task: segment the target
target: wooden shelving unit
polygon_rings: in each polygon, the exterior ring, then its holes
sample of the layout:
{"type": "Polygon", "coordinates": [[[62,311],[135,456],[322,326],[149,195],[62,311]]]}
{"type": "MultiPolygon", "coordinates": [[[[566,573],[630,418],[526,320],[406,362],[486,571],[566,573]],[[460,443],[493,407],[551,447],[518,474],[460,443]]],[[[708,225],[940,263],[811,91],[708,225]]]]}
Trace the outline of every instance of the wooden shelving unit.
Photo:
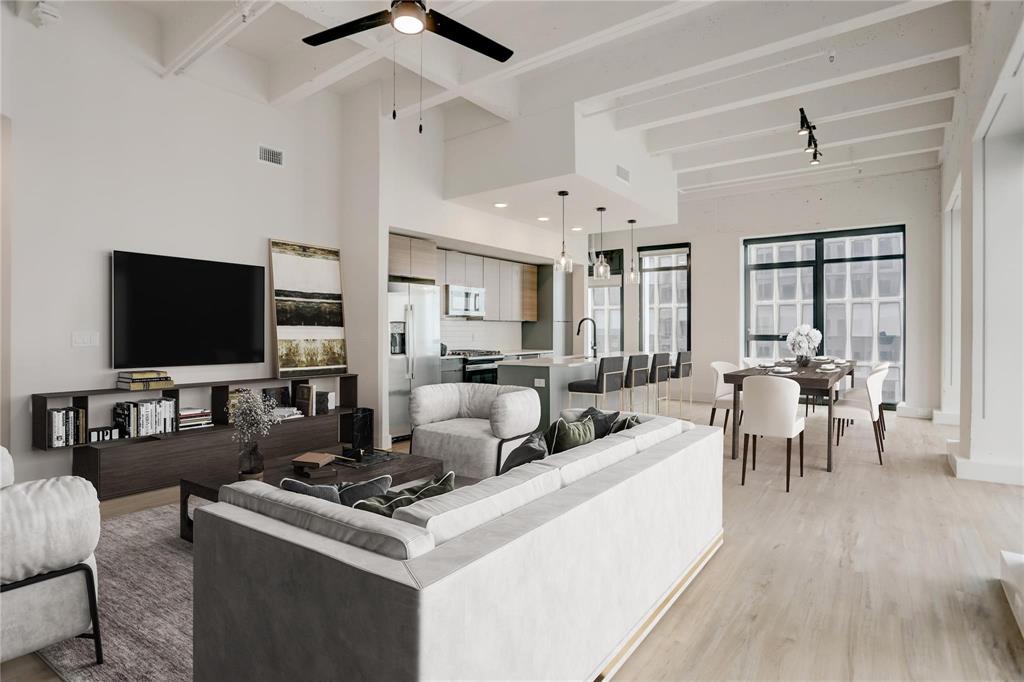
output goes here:
{"type": "MultiPolygon", "coordinates": [[[[73,449],[73,473],[91,481],[97,489],[101,500],[176,485],[183,475],[203,472],[222,475],[237,469],[237,448],[231,439],[233,428],[228,424],[227,407],[231,387],[279,382],[277,377],[263,378],[181,384],[161,390],[141,391],[108,388],[40,393],[31,396],[33,447],[40,450],[73,449]],[[86,430],[94,424],[89,414],[89,397],[113,395],[120,399],[139,399],[157,394],[175,399],[176,409],[180,409],[180,390],[210,389],[210,402],[214,426],[145,436],[51,448],[47,446],[46,430],[47,412],[51,400],[71,401],[72,406],[84,409],[86,416],[86,430]]],[[[357,406],[357,374],[338,374],[326,376],[290,379],[292,396],[298,386],[314,379],[334,378],[337,382],[337,407],[327,414],[288,420],[274,426],[269,436],[259,444],[266,459],[286,456],[308,450],[336,445],[340,442],[341,422],[357,406]]]]}

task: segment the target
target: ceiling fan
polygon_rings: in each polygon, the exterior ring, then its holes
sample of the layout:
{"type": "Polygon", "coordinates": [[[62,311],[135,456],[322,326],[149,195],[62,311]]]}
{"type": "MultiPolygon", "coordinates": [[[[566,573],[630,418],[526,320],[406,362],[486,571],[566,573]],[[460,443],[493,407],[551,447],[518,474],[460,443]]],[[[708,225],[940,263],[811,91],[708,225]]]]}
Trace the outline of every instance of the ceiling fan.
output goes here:
{"type": "Polygon", "coordinates": [[[334,27],[304,38],[303,42],[312,46],[317,46],[384,25],[389,24],[399,32],[408,35],[415,35],[427,30],[500,62],[505,62],[513,55],[513,51],[458,22],[432,9],[428,11],[425,4],[422,0],[392,0],[390,8],[334,27]]]}

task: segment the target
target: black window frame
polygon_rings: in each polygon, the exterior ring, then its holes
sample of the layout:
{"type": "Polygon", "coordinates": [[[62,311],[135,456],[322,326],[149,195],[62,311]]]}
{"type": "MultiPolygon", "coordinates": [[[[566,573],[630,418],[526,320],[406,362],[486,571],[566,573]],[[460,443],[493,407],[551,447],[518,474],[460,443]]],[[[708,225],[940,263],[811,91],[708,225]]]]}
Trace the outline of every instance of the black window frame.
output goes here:
{"type": "Polygon", "coordinates": [[[673,271],[681,269],[679,265],[668,268],[643,268],[643,252],[660,251],[675,249],[686,249],[687,263],[684,267],[686,271],[687,299],[686,303],[687,313],[687,325],[686,352],[692,352],[693,307],[692,302],[692,285],[693,251],[690,241],[659,245],[650,245],[637,247],[637,254],[640,279],[638,283],[639,293],[638,301],[639,305],[638,316],[638,348],[644,348],[644,318],[646,307],[644,300],[643,272],[673,271]]]}
{"type": "MultiPolygon", "coordinates": [[[[832,230],[745,239],[743,243],[744,280],[743,300],[744,310],[744,333],[743,356],[748,355],[751,341],[785,341],[787,334],[751,334],[750,302],[751,273],[762,270],[793,269],[812,267],[813,279],[813,327],[822,331],[822,340],[817,349],[818,355],[825,352],[825,312],[824,269],[826,264],[899,260],[903,262],[902,275],[902,324],[903,344],[901,365],[903,373],[900,400],[905,402],[908,363],[906,318],[908,305],[906,284],[907,272],[907,240],[905,224],[862,228],[832,230]],[[903,253],[896,254],[834,258],[824,258],[824,242],[828,239],[880,235],[882,234],[899,234],[902,239],[903,253]],[[762,244],[774,245],[792,241],[813,241],[815,246],[815,260],[801,260],[766,263],[750,263],[750,247],[762,244]]],[[[884,408],[894,410],[896,403],[881,403],[884,408]]]]}

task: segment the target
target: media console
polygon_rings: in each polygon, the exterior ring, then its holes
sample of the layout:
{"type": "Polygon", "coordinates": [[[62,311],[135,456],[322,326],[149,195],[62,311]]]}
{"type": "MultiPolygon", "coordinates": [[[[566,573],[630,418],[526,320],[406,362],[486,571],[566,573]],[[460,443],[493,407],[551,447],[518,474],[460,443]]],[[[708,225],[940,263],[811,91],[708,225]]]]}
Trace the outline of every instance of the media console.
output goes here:
{"type": "MultiPolygon", "coordinates": [[[[232,441],[233,428],[228,422],[227,406],[231,387],[279,382],[277,378],[252,379],[182,384],[158,391],[130,391],[115,388],[41,393],[32,395],[32,436],[34,448],[44,450],[73,449],[72,473],[92,482],[102,500],[178,485],[180,479],[187,475],[230,475],[237,471],[238,445],[232,441]],[[89,423],[89,396],[112,395],[125,399],[144,397],[158,393],[175,400],[176,409],[180,409],[180,390],[209,388],[214,427],[67,446],[60,448],[47,447],[46,430],[47,410],[51,401],[70,401],[72,406],[85,410],[86,419],[89,423]]],[[[332,446],[341,442],[342,420],[351,415],[357,404],[357,374],[339,374],[328,377],[314,377],[291,380],[293,396],[298,385],[308,383],[311,378],[335,378],[338,384],[338,406],[328,413],[284,421],[273,426],[270,435],[260,441],[260,448],[266,460],[308,450],[332,446]]]]}

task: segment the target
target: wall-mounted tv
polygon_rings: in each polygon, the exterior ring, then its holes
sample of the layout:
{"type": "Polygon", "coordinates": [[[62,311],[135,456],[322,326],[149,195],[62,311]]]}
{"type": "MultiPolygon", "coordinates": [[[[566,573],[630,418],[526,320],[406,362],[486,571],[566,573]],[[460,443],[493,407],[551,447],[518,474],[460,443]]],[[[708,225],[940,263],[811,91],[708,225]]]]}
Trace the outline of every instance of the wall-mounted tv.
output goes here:
{"type": "Polygon", "coordinates": [[[265,357],[265,267],[118,251],[112,253],[112,363],[114,368],[141,368],[264,362],[265,357]]]}

